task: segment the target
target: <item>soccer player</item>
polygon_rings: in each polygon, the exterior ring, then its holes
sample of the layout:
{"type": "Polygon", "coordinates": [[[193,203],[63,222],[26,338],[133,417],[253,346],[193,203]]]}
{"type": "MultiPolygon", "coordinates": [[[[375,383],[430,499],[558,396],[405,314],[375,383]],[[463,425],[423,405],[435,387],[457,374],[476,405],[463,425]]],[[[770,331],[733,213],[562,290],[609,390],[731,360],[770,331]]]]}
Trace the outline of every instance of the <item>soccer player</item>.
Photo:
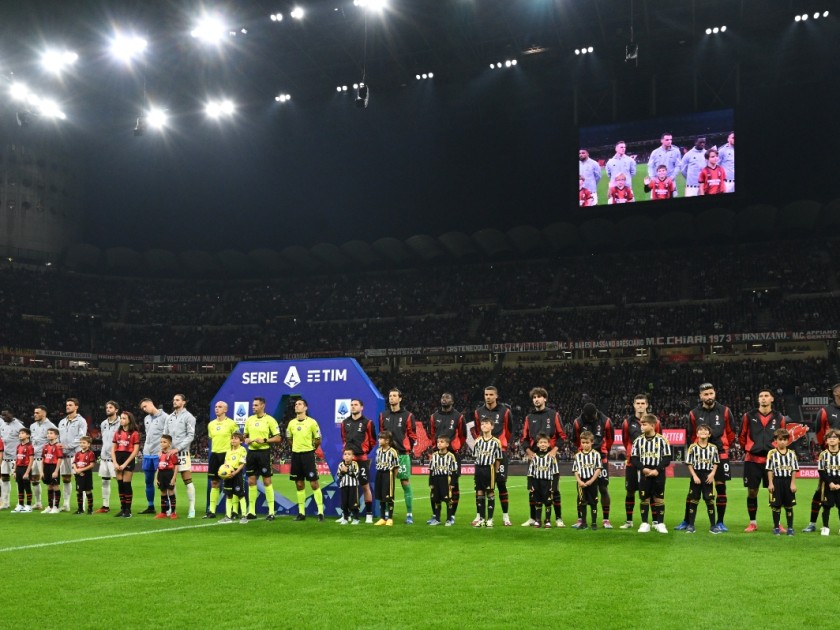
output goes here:
{"type": "MultiPolygon", "coordinates": [[[[715,471],[715,491],[717,515],[716,520],[716,526],[719,532],[725,533],[729,531],[724,522],[727,505],[727,491],[726,484],[731,478],[729,455],[730,446],[735,442],[736,436],[733,428],[734,420],[732,412],[729,408],[716,401],[716,393],[713,385],[707,381],[698,387],[699,392],[700,404],[689,413],[689,428],[687,438],[689,444],[698,440],[697,427],[702,424],[709,426],[711,433],[709,441],[716,446],[720,461],[715,471]]],[[[683,521],[675,529],[682,530],[687,528],[690,505],[687,497],[683,521]]]]}
{"type": "Polygon", "coordinates": [[[10,408],[4,407],[0,413],[0,439],[5,445],[3,452],[2,464],[0,464],[0,510],[10,508],[11,476],[16,474],[15,456],[17,447],[19,443],[19,432],[25,426],[19,419],[15,418],[10,408]]]}
{"type": "Polygon", "coordinates": [[[352,448],[345,448],[342,455],[342,459],[337,468],[336,476],[341,493],[342,518],[337,521],[340,525],[352,524],[357,526],[360,522],[359,515],[359,487],[362,475],[364,471],[354,459],[355,454],[352,448]]]}
{"type": "Polygon", "coordinates": [[[232,523],[238,517],[240,524],[248,524],[248,519],[244,516],[245,490],[245,483],[244,476],[248,452],[242,445],[244,437],[241,433],[237,432],[230,437],[231,448],[226,454],[225,463],[230,469],[230,474],[224,481],[224,490],[226,498],[226,517],[220,520],[220,524],[232,523]]]}
{"type": "MultiPolygon", "coordinates": [[[[454,456],[458,465],[456,472],[451,475],[451,506],[452,524],[454,524],[460,499],[460,458],[459,453],[462,447],[466,442],[466,424],[463,414],[454,409],[454,396],[448,392],[444,392],[441,396],[439,410],[432,414],[429,423],[429,437],[435,444],[437,437],[446,436],[449,441],[449,450],[454,456]]],[[[451,525],[448,518],[446,524],[451,525]]]]}
{"type": "Polygon", "coordinates": [[[400,464],[398,477],[403,489],[407,513],[405,522],[409,525],[413,524],[413,490],[410,483],[411,473],[411,450],[416,444],[415,422],[413,414],[401,407],[403,396],[399,389],[393,388],[388,391],[388,408],[379,417],[379,431],[390,431],[392,447],[399,453],[400,464]]]}
{"type": "Polygon", "coordinates": [[[68,398],[65,402],[65,410],[67,415],[58,424],[63,456],[60,466],[64,493],[64,501],[59,511],[71,511],[69,506],[71,493],[72,457],[81,449],[80,440],[82,436],[87,435],[88,427],[86,419],[78,413],[79,401],[75,398],[68,398]]]}
{"type": "Polygon", "coordinates": [[[209,501],[203,519],[216,519],[216,511],[221,495],[221,479],[218,475],[218,469],[224,463],[226,454],[231,448],[231,436],[239,430],[237,423],[226,416],[228,405],[223,401],[217,401],[214,406],[216,418],[208,424],[208,434],[211,446],[208,464],[208,477],[211,483],[209,501]]]}
{"type": "Polygon", "coordinates": [[[290,479],[295,481],[299,511],[294,520],[299,521],[305,520],[305,481],[309,480],[318,512],[318,521],[324,521],[324,513],[323,494],[319,484],[315,452],[318,448],[322,438],[319,426],[316,420],[307,415],[308,403],[304,398],[296,399],[294,407],[296,416],[287,423],[286,436],[290,443],[292,448],[290,479]]]}
{"type": "Polygon", "coordinates": [[[102,505],[95,513],[106,513],[110,511],[111,478],[116,476],[113,459],[113,438],[120,426],[119,411],[119,405],[112,400],[105,403],[106,418],[101,423],[100,427],[102,443],[100,454],[99,476],[102,482],[102,505]]]}
{"type": "Polygon", "coordinates": [[[664,437],[656,431],[658,420],[653,414],[645,413],[640,420],[642,434],[632,442],[631,457],[634,467],[639,473],[639,486],[642,523],[638,529],[639,533],[647,533],[652,529],[648,522],[648,513],[652,503],[653,521],[653,529],[663,534],[668,534],[664,521],[664,498],[666,471],[672,460],[671,446],[664,437]]]}
{"type": "Polygon", "coordinates": [[[698,137],[695,141],[694,147],[685,153],[680,161],[679,170],[683,175],[685,179],[685,197],[699,196],[699,176],[701,171],[706,165],[705,149],[706,143],[706,137],[698,137]]]}
{"type": "MultiPolygon", "coordinates": [[[[509,460],[508,453],[514,423],[509,405],[498,402],[498,389],[494,386],[487,386],[484,390],[484,405],[477,408],[474,414],[474,424],[471,432],[474,438],[479,438],[481,419],[490,418],[492,425],[492,435],[499,440],[502,450],[502,460],[496,470],[495,480],[503,513],[503,526],[512,526],[509,515],[509,501],[507,487],[507,481],[509,460]]],[[[481,519],[481,515],[477,514],[472,524],[476,526],[481,519]]]]}
{"type": "Polygon", "coordinates": [[[350,403],[350,415],[341,422],[340,426],[342,441],[344,449],[350,448],[354,454],[354,460],[364,472],[364,479],[360,481],[365,504],[362,512],[368,525],[373,522],[374,506],[369,482],[370,466],[369,453],[376,445],[375,429],[373,421],[363,415],[364,404],[360,399],[352,399],[350,403]]]}
{"type": "Polygon", "coordinates": [[[577,529],[587,529],[586,520],[586,510],[588,505],[591,512],[591,526],[593,530],[597,529],[597,517],[598,485],[603,467],[601,453],[594,448],[595,436],[591,431],[583,430],[578,437],[579,449],[575,456],[572,470],[575,474],[578,490],[577,508],[578,512],[578,521],[573,527],[577,529]]]}
{"type": "Polygon", "coordinates": [[[717,534],[721,532],[715,521],[715,510],[713,492],[717,469],[720,463],[719,453],[717,447],[709,441],[712,433],[711,428],[705,424],[700,424],[695,428],[696,441],[689,446],[685,462],[691,478],[687,501],[689,508],[686,527],[682,528],[688,533],[696,533],[695,525],[698,505],[701,495],[705,503],[710,521],[710,533],[717,534]]]}
{"type": "Polygon", "coordinates": [[[579,207],[593,206],[596,205],[594,195],[585,185],[585,179],[583,175],[579,175],[579,207]]]}
{"type": "Polygon", "coordinates": [[[142,467],[145,479],[145,494],[148,507],[139,514],[155,514],[156,510],[154,506],[155,492],[155,480],[159,461],[160,437],[164,433],[167,415],[163,410],[157,408],[151,399],[145,398],[140,401],[140,408],[146,415],[144,420],[145,434],[142,467]]]}
{"type": "Polygon", "coordinates": [[[503,461],[503,449],[501,441],[493,435],[493,420],[489,417],[481,417],[480,426],[481,435],[475,442],[473,449],[473,454],[475,462],[475,471],[474,476],[478,519],[472,523],[473,527],[493,527],[493,518],[495,506],[495,489],[497,476],[503,461]]]}
{"type": "Polygon", "coordinates": [[[840,430],[832,428],[828,430],[825,436],[826,448],[821,454],[818,461],[818,467],[822,492],[822,505],[823,509],[821,535],[826,536],[830,535],[829,522],[831,507],[836,507],[840,515],[840,430]]]}
{"type": "MultiPolygon", "coordinates": [[[[658,173],[661,167],[665,166],[665,178],[669,179],[673,182],[676,177],[677,171],[681,158],[679,149],[673,146],[673,137],[671,133],[664,132],[661,137],[661,146],[651,152],[647,166],[647,171],[649,176],[654,173],[658,173]]],[[[656,199],[659,197],[653,196],[652,198],[656,199]]]]}
{"type": "Polygon", "coordinates": [[[632,188],[632,179],[636,173],[636,163],[634,159],[626,155],[626,143],[622,140],[615,145],[615,156],[606,162],[605,168],[611,187],[615,185],[615,181],[620,173],[625,176],[630,188],[632,188]]]}
{"type": "Polygon", "coordinates": [[[790,434],[785,428],[779,428],[774,433],[776,447],[768,453],[766,465],[770,498],[770,505],[773,516],[775,535],[781,535],[780,520],[781,508],[785,508],[787,528],[787,536],[794,536],[793,519],[793,507],[796,503],[795,495],[796,491],[796,478],[799,468],[797,456],[794,451],[788,448],[790,434]]]}
{"type": "Polygon", "coordinates": [[[16,508],[12,511],[17,513],[26,512],[32,512],[32,493],[31,482],[29,476],[34,454],[34,450],[30,440],[31,433],[28,428],[23,428],[19,430],[18,439],[18,446],[16,447],[15,462],[15,474],[18,491],[18,502],[16,508]]]}
{"type": "Polygon", "coordinates": [[[725,188],[725,192],[730,193],[735,192],[735,134],[734,131],[728,135],[726,144],[722,145],[719,149],[719,164],[724,170],[726,175],[725,188]]]}
{"type": "Polygon", "coordinates": [[[160,445],[158,459],[158,469],[156,475],[156,482],[161,494],[161,511],[153,518],[158,519],[177,519],[177,505],[175,489],[179,458],[177,452],[172,447],[172,437],[166,433],[160,436],[160,445]]]}
{"type": "Polygon", "coordinates": [[[559,465],[556,454],[556,449],[552,448],[549,438],[545,433],[538,433],[533,441],[532,457],[529,457],[528,476],[529,502],[532,507],[533,526],[538,528],[542,525],[546,529],[551,529],[551,511],[553,500],[553,492],[554,480],[559,477],[559,465]],[[545,510],[545,520],[541,520],[543,506],[545,510]]]}
{"type": "Polygon", "coordinates": [[[580,416],[573,421],[573,439],[578,450],[582,448],[580,438],[583,432],[589,431],[593,436],[593,449],[601,455],[600,477],[596,481],[596,490],[600,493],[603,516],[602,526],[606,529],[612,529],[612,525],[609,519],[610,515],[611,499],[609,493],[609,455],[614,442],[614,430],[611,419],[602,412],[592,403],[585,403],[580,416]]]}
{"type": "Polygon", "coordinates": [[[59,439],[59,432],[58,428],[51,428],[47,430],[47,442],[42,449],[43,469],[43,476],[44,482],[48,487],[48,503],[46,508],[41,512],[45,514],[55,514],[59,513],[59,506],[61,497],[60,478],[60,465],[63,458],[63,449],[59,439]]]}
{"type": "Polygon", "coordinates": [[[80,451],[74,454],[72,466],[76,484],[77,508],[76,515],[85,514],[85,499],[87,502],[87,515],[93,515],[93,469],[97,458],[95,453],[90,449],[92,440],[89,436],[83,436],[80,440],[80,451]]]}
{"type": "Polygon", "coordinates": [[[581,148],[579,151],[579,176],[583,178],[584,182],[584,187],[591,193],[592,199],[591,205],[597,205],[598,201],[597,191],[602,172],[600,164],[589,157],[589,153],[587,149],[581,148]]]}
{"type": "MultiPolygon", "coordinates": [[[[559,413],[546,407],[547,399],[547,391],[540,387],[534,387],[529,394],[534,408],[525,418],[523,425],[521,444],[525,446],[526,457],[531,461],[535,458],[537,449],[537,435],[544,434],[550,442],[551,457],[555,459],[559,449],[558,438],[566,442],[567,437],[563,429],[559,413]]],[[[556,526],[560,528],[565,527],[562,517],[562,505],[559,486],[559,467],[552,481],[551,499],[553,503],[556,522],[556,526]]],[[[537,512],[541,510],[541,503],[533,501],[533,494],[530,490],[529,483],[529,501],[531,512],[529,520],[525,522],[522,526],[540,526],[540,520],[537,516],[537,512]]]]}
{"type": "Polygon", "coordinates": [[[698,177],[699,187],[699,196],[707,195],[722,194],[726,192],[725,187],[725,181],[726,175],[724,170],[718,163],[718,152],[714,149],[710,149],[705,155],[708,164],[702,169],[698,177]]]}
{"type": "MultiPolygon", "coordinates": [[[[816,438],[817,444],[823,449],[827,448],[826,437],[830,429],[835,429],[840,430],[840,382],[832,387],[831,392],[833,401],[824,407],[818,412],[816,420],[817,427],[816,438]]],[[[803,532],[812,532],[816,530],[816,521],[819,514],[820,505],[823,503],[823,483],[821,479],[820,480],[812,500],[809,524],[803,529],[803,532]]]]}
{"type": "Polygon", "coordinates": [[[433,517],[427,521],[428,525],[435,526],[440,525],[442,504],[446,504],[447,510],[446,527],[455,524],[452,500],[452,481],[459,467],[458,463],[453,453],[449,451],[450,441],[446,435],[439,435],[436,440],[437,451],[433,453],[430,461],[429,470],[430,497],[433,517]]]}
{"type": "Polygon", "coordinates": [[[627,185],[627,178],[622,172],[615,176],[614,184],[608,190],[608,196],[607,203],[611,205],[614,204],[621,204],[635,201],[631,186],[627,185]]]}
{"type": "Polygon", "coordinates": [[[379,446],[376,457],[376,475],[375,486],[376,498],[380,503],[380,518],[374,526],[393,526],[393,518],[395,483],[400,467],[400,457],[392,445],[392,435],[388,430],[380,432],[378,439],[379,446]]]}
{"type": "Polygon", "coordinates": [[[30,426],[31,435],[31,439],[34,451],[34,458],[30,474],[33,488],[34,510],[43,510],[42,499],[42,493],[41,482],[43,474],[43,448],[49,440],[47,431],[51,428],[56,429],[56,427],[47,417],[47,408],[43,405],[38,405],[34,408],[33,415],[34,420],[30,426]]]}
{"type": "Polygon", "coordinates": [[[747,506],[750,523],[744,532],[751,533],[757,530],[756,516],[758,504],[758,492],[761,484],[767,489],[769,481],[766,466],[768,453],[773,448],[774,432],[785,427],[785,418],[781,413],[772,409],[773,395],[769,389],[761,389],[758,394],[758,407],[744,414],[742,419],[740,432],[738,437],[739,443],[744,452],[744,486],[748,489],[747,506]]]}
{"type": "Polygon", "coordinates": [[[187,519],[195,518],[195,487],[192,481],[190,448],[195,435],[196,418],[186,409],[187,399],[183,394],[176,394],[173,398],[173,412],[167,417],[164,427],[164,432],[172,436],[174,449],[178,452],[179,460],[178,469],[187,491],[188,503],[188,510],[187,519]]]}
{"type": "MultiPolygon", "coordinates": [[[[642,435],[641,422],[642,417],[649,412],[649,399],[647,394],[641,393],[635,396],[633,401],[634,415],[624,420],[621,427],[622,440],[626,455],[625,470],[625,484],[626,494],[625,501],[626,521],[619,529],[633,529],[633,514],[635,507],[635,498],[640,489],[639,482],[639,472],[634,466],[631,458],[632,444],[638,437],[642,435]]],[[[657,418],[655,433],[661,433],[661,427],[657,418]]]]}
{"type": "Polygon", "coordinates": [[[132,518],[131,508],[133,493],[131,482],[139,450],[139,432],[133,413],[124,410],[120,416],[120,428],[115,432],[113,440],[113,450],[115,475],[117,480],[120,498],[121,510],[115,517],[132,518]]]}
{"type": "Polygon", "coordinates": [[[244,518],[248,520],[256,519],[256,506],[258,495],[257,478],[258,474],[263,481],[268,512],[266,520],[273,521],[275,517],[274,489],[272,483],[273,472],[271,458],[271,444],[279,443],[282,439],[277,421],[270,415],[265,412],[266,401],[261,397],[254,397],[252,404],[253,414],[246,419],[244,431],[245,441],[248,448],[245,472],[248,478],[249,494],[249,500],[248,511],[244,518]]]}
{"type": "Polygon", "coordinates": [[[673,198],[677,196],[677,191],[673,179],[667,175],[667,168],[664,164],[660,164],[655,171],[656,176],[652,178],[647,175],[644,179],[644,192],[651,192],[651,200],[664,200],[673,198]]]}

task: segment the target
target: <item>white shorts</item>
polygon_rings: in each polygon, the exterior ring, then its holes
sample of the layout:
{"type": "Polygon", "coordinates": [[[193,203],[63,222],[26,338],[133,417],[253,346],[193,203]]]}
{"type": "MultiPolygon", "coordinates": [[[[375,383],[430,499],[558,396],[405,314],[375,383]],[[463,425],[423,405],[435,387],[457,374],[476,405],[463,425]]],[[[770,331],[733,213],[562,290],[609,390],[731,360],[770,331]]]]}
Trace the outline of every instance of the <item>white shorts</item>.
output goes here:
{"type": "Polygon", "coordinates": [[[0,465],[0,474],[14,476],[15,474],[15,460],[11,459],[10,460],[4,459],[0,465]]]}
{"type": "Polygon", "coordinates": [[[43,475],[43,463],[41,458],[33,458],[30,469],[30,480],[34,477],[39,477],[43,475]]]}
{"type": "Polygon", "coordinates": [[[735,192],[735,181],[733,180],[727,180],[724,185],[726,187],[724,188],[726,193],[730,193],[735,192]]]}
{"type": "Polygon", "coordinates": [[[107,478],[113,478],[117,475],[114,466],[114,461],[110,458],[100,459],[99,469],[99,473],[100,477],[107,478]]]}
{"type": "Polygon", "coordinates": [[[591,205],[594,206],[598,204],[598,196],[597,192],[592,192],[592,201],[591,205]]]}
{"type": "Polygon", "coordinates": [[[72,456],[66,456],[61,459],[60,468],[60,475],[73,475],[72,464],[73,459],[72,456]]]}
{"type": "Polygon", "coordinates": [[[685,185],[684,197],[690,197],[699,196],[699,186],[693,186],[685,185]]]}
{"type": "Polygon", "coordinates": [[[178,459],[179,473],[191,472],[191,459],[189,453],[183,454],[179,454],[178,459]]]}

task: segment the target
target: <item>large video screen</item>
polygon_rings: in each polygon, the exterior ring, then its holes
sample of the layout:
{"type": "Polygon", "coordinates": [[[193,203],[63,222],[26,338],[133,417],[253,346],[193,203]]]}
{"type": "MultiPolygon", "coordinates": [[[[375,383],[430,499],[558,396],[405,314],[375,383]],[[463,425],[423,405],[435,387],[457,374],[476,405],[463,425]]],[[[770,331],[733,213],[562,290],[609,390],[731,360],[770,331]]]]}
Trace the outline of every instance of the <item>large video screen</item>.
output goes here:
{"type": "Polygon", "coordinates": [[[580,128],[579,136],[579,208],[649,201],[666,201],[704,195],[731,194],[735,192],[735,143],[734,110],[723,110],[580,128]]]}

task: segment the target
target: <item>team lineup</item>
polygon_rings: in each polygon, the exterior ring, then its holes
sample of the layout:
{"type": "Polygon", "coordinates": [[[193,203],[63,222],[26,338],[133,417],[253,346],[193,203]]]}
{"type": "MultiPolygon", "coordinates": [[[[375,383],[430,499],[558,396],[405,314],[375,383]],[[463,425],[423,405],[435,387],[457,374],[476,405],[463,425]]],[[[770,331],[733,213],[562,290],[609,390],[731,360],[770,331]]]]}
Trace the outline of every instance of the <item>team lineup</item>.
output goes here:
{"type": "MultiPolygon", "coordinates": [[[[157,519],[177,519],[177,477],[186,492],[188,519],[197,516],[190,454],[196,422],[184,395],[176,394],[169,415],[147,398],[141,401],[145,437],[141,455],[141,436],[135,416],[110,400],[104,406],[106,417],[101,424],[102,447],[98,455],[92,451],[86,420],[78,413],[79,401],[70,397],[65,404],[66,416],[55,426],[47,417],[47,407],[36,405],[29,428],[3,408],[0,435],[2,458],[0,508],[14,513],[70,511],[75,476],[76,515],[111,513],[111,481],[116,478],[120,505],[115,517],[132,518],[132,476],[136,467],[144,472],[147,507],[141,512],[157,519]],[[98,459],[102,505],[94,510],[94,474],[98,459]],[[16,482],[17,498],[12,502],[12,476],[16,482]]],[[[624,529],[636,528],[634,517],[638,495],[640,523],[637,531],[665,533],[665,487],[674,454],[645,393],[634,396],[633,413],[617,427],[591,403],[586,404],[566,435],[559,412],[547,407],[548,392],[537,386],[528,393],[532,406],[516,432],[526,455],[529,517],[521,526],[549,529],[564,528],[560,490],[561,467],[557,451],[567,441],[575,447],[571,469],[577,494],[575,529],[610,529],[609,455],[619,429],[625,455],[624,529]]],[[[699,527],[696,520],[702,499],[712,534],[726,533],[727,483],[731,481],[729,449],[737,441],[744,452],[743,480],[747,493],[748,533],[756,532],[760,488],[767,488],[774,534],[792,536],[799,466],[782,413],[773,409],[774,395],[768,388],[757,392],[757,407],[743,414],[736,432],[734,413],[717,400],[711,382],[699,386],[699,404],[690,412],[685,465],[690,477],[683,516],[676,529],[693,535],[699,527]]],[[[208,456],[209,499],[203,518],[214,519],[224,494],[225,512],[219,524],[257,520],[258,479],[262,480],[269,521],[275,520],[272,447],[285,439],[291,448],[290,477],[295,483],[298,513],[293,520],[306,521],[305,501],[308,481],[319,521],[326,520],[316,457],[323,438],[317,421],[308,415],[308,402],[302,398],[294,400],[294,414],[282,432],[276,419],[266,413],[266,399],[255,397],[243,428],[227,416],[227,402],[215,402],[215,419],[208,423],[208,456]]],[[[510,406],[500,401],[496,387],[484,388],[484,402],[469,417],[455,410],[452,394],[442,393],[439,409],[429,417],[428,435],[434,448],[427,467],[431,515],[428,526],[455,526],[461,496],[461,460],[467,454],[474,462],[475,528],[493,528],[497,522],[497,497],[503,526],[512,526],[508,488],[509,458],[515,427],[510,406]]],[[[402,393],[396,388],[389,390],[386,407],[376,422],[366,417],[361,399],[351,399],[349,415],[340,421],[341,458],[334,468],[341,499],[340,525],[394,526],[397,481],[402,488],[406,525],[414,524],[411,451],[417,442],[417,420],[402,405],[402,393]]],[[[831,388],[833,400],[817,416],[818,479],[805,532],[814,532],[822,508],[821,534],[828,537],[830,512],[840,506],[840,383],[831,388]]]]}

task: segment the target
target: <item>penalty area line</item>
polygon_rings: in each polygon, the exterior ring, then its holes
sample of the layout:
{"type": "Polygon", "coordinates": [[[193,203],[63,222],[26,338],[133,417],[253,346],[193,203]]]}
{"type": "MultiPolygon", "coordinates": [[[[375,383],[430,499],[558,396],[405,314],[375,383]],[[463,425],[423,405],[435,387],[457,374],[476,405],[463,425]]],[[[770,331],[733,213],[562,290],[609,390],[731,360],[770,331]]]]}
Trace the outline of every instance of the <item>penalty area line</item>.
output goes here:
{"type": "Polygon", "coordinates": [[[41,543],[10,547],[0,548],[0,553],[29,550],[49,547],[107,540],[131,537],[167,533],[209,527],[217,525],[217,523],[202,524],[176,527],[172,528],[123,533],[108,535],[41,543]]]}

